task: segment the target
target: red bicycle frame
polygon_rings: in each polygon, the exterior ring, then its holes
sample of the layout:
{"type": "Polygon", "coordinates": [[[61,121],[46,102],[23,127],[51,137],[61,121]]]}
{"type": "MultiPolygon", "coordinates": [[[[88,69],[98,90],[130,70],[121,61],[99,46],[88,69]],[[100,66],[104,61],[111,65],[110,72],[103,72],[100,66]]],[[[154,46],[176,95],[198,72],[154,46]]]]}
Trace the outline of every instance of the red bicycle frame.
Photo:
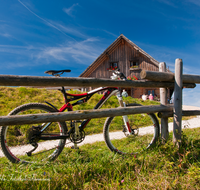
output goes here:
{"type": "MultiPolygon", "coordinates": [[[[100,109],[103,105],[111,96],[115,94],[119,91],[117,87],[101,87],[93,90],[87,93],[79,94],[70,94],[65,91],[64,87],[63,86],[61,92],[62,92],[65,99],[65,103],[59,110],[54,106],[48,102],[45,102],[48,104],[59,112],[64,112],[65,110],[72,111],[73,111],[73,106],[81,104],[86,102],[96,93],[101,91],[105,91],[103,96],[102,97],[93,109],[100,109]],[[74,103],[72,105],[70,102],[75,100],[79,100],[74,103]]],[[[45,125],[41,131],[41,134],[40,139],[43,140],[47,140],[64,139],[69,137],[72,130],[69,130],[67,134],[65,135],[50,135],[46,136],[45,133],[43,136],[42,132],[52,123],[49,123],[45,125]]],[[[86,119],[88,120],[85,120],[80,124],[79,129],[81,131],[85,128],[91,119],[86,119]]],[[[71,124],[72,126],[72,121],[71,124]]]]}

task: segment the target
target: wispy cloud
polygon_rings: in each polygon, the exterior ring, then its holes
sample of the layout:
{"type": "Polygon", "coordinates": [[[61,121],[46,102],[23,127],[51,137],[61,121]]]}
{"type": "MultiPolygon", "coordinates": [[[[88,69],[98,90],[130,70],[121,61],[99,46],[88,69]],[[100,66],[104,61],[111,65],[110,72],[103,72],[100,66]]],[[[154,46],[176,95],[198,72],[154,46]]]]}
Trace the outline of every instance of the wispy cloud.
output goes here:
{"type": "MultiPolygon", "coordinates": [[[[36,60],[37,56],[42,50],[43,49],[42,47],[26,46],[7,45],[0,45],[0,57],[7,57],[7,62],[10,59],[15,58],[15,63],[18,60],[36,60]]],[[[9,62],[8,64],[4,65],[5,66],[9,66],[9,62]]],[[[27,64],[28,66],[28,63],[27,64]]]]}
{"type": "Polygon", "coordinates": [[[99,39],[93,38],[89,38],[81,42],[73,43],[75,42],[70,42],[66,44],[64,44],[58,47],[47,47],[41,51],[38,55],[38,59],[45,59],[50,60],[48,59],[53,59],[61,61],[68,61],[73,60],[79,63],[88,65],[98,57],[102,50],[96,49],[93,47],[95,46],[93,42],[95,42],[99,39]]]}
{"type": "Polygon", "coordinates": [[[0,53],[4,53],[1,55],[16,55],[20,57],[23,55],[23,56],[26,60],[30,60],[40,62],[44,59],[48,62],[45,63],[53,62],[57,62],[61,61],[70,62],[72,61],[81,64],[89,65],[90,64],[98,57],[103,50],[96,45],[94,44],[100,39],[96,38],[89,38],[87,39],[79,42],[69,41],[61,45],[56,46],[52,47],[48,47],[48,46],[44,47],[43,45],[39,46],[26,46],[4,45],[0,45],[0,53]]]}
{"type": "Polygon", "coordinates": [[[116,39],[119,35],[114,34],[106,30],[103,30],[104,32],[110,35],[115,37],[116,39]]]}
{"type": "Polygon", "coordinates": [[[79,5],[77,2],[75,5],[74,3],[71,7],[67,8],[64,8],[63,11],[68,15],[72,17],[74,17],[73,12],[75,11],[75,7],[79,6],[79,5]]]}
{"type": "Polygon", "coordinates": [[[12,38],[12,35],[11,35],[7,33],[0,33],[0,37],[1,36],[8,38],[12,38]]]}
{"type": "Polygon", "coordinates": [[[22,5],[31,13],[41,20],[47,25],[57,30],[63,34],[64,35],[73,39],[74,40],[76,39],[74,39],[70,36],[68,35],[64,32],[54,25],[49,21],[41,17],[30,9],[23,3],[19,0],[17,1],[22,5]]]}
{"type": "MultiPolygon", "coordinates": [[[[30,63],[28,61],[24,62],[25,61],[21,62],[17,62],[15,61],[13,62],[7,62],[3,67],[7,69],[15,69],[24,68],[30,65],[30,63]]],[[[37,66],[39,65],[35,64],[33,65],[37,66]]]]}
{"type": "Polygon", "coordinates": [[[177,7],[174,3],[173,1],[169,0],[157,0],[158,2],[163,3],[170,6],[175,7],[177,7]]]}
{"type": "Polygon", "coordinates": [[[198,6],[200,6],[200,1],[198,0],[187,0],[185,1],[193,4],[194,4],[198,6]]]}
{"type": "MultiPolygon", "coordinates": [[[[82,38],[87,38],[87,36],[83,34],[83,31],[82,33],[80,27],[78,30],[76,27],[72,27],[66,26],[63,24],[57,22],[53,22],[52,20],[53,25],[57,27],[55,28],[59,28],[58,29],[66,34],[66,33],[72,35],[70,36],[74,36],[82,38]]],[[[74,38],[71,39],[75,40],[74,38]]]]}

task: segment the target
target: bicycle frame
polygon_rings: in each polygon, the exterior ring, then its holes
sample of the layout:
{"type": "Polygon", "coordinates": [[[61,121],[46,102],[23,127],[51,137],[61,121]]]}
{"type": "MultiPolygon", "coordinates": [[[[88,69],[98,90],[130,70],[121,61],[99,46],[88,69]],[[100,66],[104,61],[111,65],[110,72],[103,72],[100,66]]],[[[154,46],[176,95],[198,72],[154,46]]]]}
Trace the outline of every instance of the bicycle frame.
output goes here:
{"type": "MultiPolygon", "coordinates": [[[[14,127],[2,126],[0,133],[1,144],[2,150],[5,155],[11,162],[16,163],[22,162],[26,163],[30,163],[35,160],[36,161],[41,160],[43,163],[46,159],[53,160],[57,158],[67,144],[73,144],[72,149],[78,149],[77,145],[85,139],[86,134],[84,130],[92,118],[79,121],[76,116],[73,120],[66,121],[41,123],[37,125],[23,125],[25,126],[15,125],[14,127]],[[45,152],[50,151],[47,156],[45,152]],[[32,158],[27,158],[31,156],[36,156],[32,158]],[[29,156],[26,158],[23,156],[25,155],[29,156]],[[50,143],[49,140],[53,140],[50,143]]],[[[137,149],[142,151],[152,146],[156,141],[158,139],[160,130],[159,123],[154,113],[148,114],[148,120],[143,114],[137,113],[140,116],[127,116],[122,114],[118,117],[105,115],[107,118],[104,124],[103,131],[104,140],[108,148],[115,153],[132,155],[132,145],[135,146],[130,140],[131,139],[139,134],[139,129],[137,119],[148,121],[151,120],[151,127],[154,134],[152,139],[151,138],[143,138],[144,142],[137,146],[134,150],[137,155],[137,149]],[[124,137],[129,137],[128,141],[124,141],[124,137]],[[116,139],[123,139],[121,142],[116,139]]],[[[103,91],[105,91],[103,95],[93,109],[100,109],[112,95],[116,95],[120,106],[121,107],[142,106],[135,103],[127,104],[124,103],[122,97],[121,90],[116,87],[101,87],[87,93],[79,94],[67,94],[63,86],[61,91],[63,94],[65,101],[64,105],[59,109],[50,103],[46,102],[50,106],[40,103],[30,103],[19,106],[10,112],[9,115],[28,114],[32,113],[34,114],[47,112],[54,113],[64,112],[65,110],[69,111],[73,111],[73,106],[85,103],[96,93],[103,91]]],[[[118,71],[115,71],[111,77],[113,79],[119,79],[126,80],[124,75],[118,71]]],[[[47,72],[54,75],[60,72],[65,72],[65,70],[57,71],[52,70],[47,72]]]]}
{"type": "MultiPolygon", "coordinates": [[[[58,111],[57,109],[57,108],[48,102],[45,102],[51,106],[59,112],[64,112],[65,110],[72,111],[73,111],[73,106],[81,104],[87,102],[94,94],[98,92],[105,91],[104,95],[103,96],[96,105],[93,109],[100,109],[109,98],[113,95],[118,94],[118,96],[117,96],[121,107],[125,107],[124,106],[119,89],[116,87],[101,87],[88,92],[89,93],[79,94],[67,94],[65,90],[63,86],[61,92],[62,92],[65,99],[65,103],[58,111]],[[79,100],[78,101],[72,104],[70,102],[75,100],[79,100]],[[70,98],[67,97],[69,96],[70,98]],[[80,100],[77,99],[82,99],[80,100]]],[[[73,128],[70,129],[66,135],[59,135],[51,134],[53,135],[48,134],[46,137],[42,132],[51,125],[51,122],[47,124],[45,124],[40,132],[40,139],[43,140],[47,140],[64,139],[69,138],[70,134],[73,132],[73,128]]],[[[83,131],[91,119],[86,119],[88,120],[84,120],[78,127],[78,129],[76,125],[76,131],[83,131]]],[[[123,116],[126,126],[127,127],[129,132],[131,131],[129,125],[127,125],[128,121],[127,120],[127,116],[123,116]]],[[[72,126],[72,121],[71,124],[72,126]]]]}

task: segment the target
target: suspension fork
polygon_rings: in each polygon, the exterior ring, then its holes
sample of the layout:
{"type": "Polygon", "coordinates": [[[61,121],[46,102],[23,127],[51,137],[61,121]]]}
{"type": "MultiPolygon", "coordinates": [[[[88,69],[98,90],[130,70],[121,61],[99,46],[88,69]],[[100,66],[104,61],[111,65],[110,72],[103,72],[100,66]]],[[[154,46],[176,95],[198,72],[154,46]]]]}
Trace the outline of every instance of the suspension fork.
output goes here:
{"type": "MultiPolygon", "coordinates": [[[[121,117],[123,117],[124,124],[128,132],[131,133],[132,132],[129,122],[128,117],[129,116],[125,115],[121,117]]],[[[125,101],[124,103],[122,97],[122,96],[120,92],[116,95],[119,103],[120,107],[126,107],[125,101]]]]}

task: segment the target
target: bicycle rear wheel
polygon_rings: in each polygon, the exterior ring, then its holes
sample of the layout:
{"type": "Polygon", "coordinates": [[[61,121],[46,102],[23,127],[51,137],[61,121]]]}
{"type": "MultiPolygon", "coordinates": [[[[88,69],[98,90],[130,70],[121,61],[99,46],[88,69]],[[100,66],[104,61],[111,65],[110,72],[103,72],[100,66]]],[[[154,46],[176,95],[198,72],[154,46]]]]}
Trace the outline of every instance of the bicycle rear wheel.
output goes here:
{"type": "MultiPolygon", "coordinates": [[[[33,125],[35,130],[40,126],[45,126],[45,123],[38,124],[31,124],[19,125],[3,126],[0,135],[0,139],[2,150],[4,154],[10,161],[14,163],[23,162],[29,163],[30,162],[42,162],[56,159],[63,149],[65,145],[66,139],[53,140],[43,141],[36,139],[38,146],[31,154],[27,153],[34,149],[34,146],[30,144],[30,139],[34,134],[33,125]]],[[[18,107],[9,113],[9,115],[35,114],[44,113],[55,112],[54,109],[44,104],[34,103],[29,103],[31,104],[26,104],[18,107]]],[[[48,135],[57,134],[63,135],[67,133],[67,128],[65,122],[52,122],[43,132],[48,135]]]]}
{"type": "MultiPolygon", "coordinates": [[[[127,115],[129,123],[129,124],[133,132],[132,134],[128,133],[127,134],[127,129],[125,127],[124,121],[122,116],[110,117],[106,119],[104,126],[103,132],[105,141],[108,148],[112,151],[116,153],[123,154],[135,154],[151,147],[155,144],[159,136],[160,129],[158,120],[157,119],[155,115],[155,114],[150,113],[152,114],[141,114],[127,115]]],[[[128,106],[126,107],[135,106],[142,106],[139,104],[130,104],[125,106],[128,106]]]]}

